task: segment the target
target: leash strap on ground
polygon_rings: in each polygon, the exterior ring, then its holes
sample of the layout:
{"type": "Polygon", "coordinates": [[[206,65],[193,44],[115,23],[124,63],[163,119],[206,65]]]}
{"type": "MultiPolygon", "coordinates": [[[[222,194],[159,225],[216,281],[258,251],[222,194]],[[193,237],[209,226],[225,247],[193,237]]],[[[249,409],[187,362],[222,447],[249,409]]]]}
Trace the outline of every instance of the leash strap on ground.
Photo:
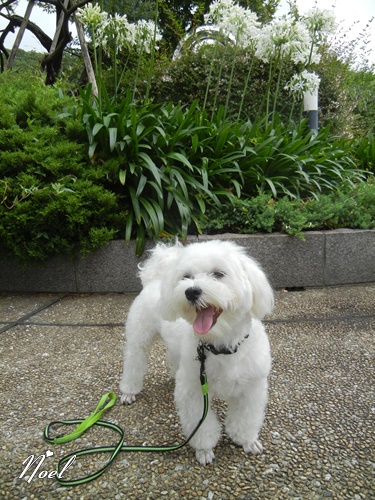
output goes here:
{"type": "Polygon", "coordinates": [[[194,430],[186,440],[180,444],[157,446],[128,446],[124,445],[124,432],[122,428],[115,424],[100,419],[104,412],[111,408],[115,404],[116,396],[114,393],[108,393],[102,396],[95,411],[87,419],[82,419],[59,421],[55,421],[48,424],[44,431],[44,439],[51,444],[59,444],[68,442],[78,438],[81,434],[94,425],[110,429],[118,433],[121,436],[116,445],[90,448],[84,449],[70,453],[62,458],[58,463],[56,480],[63,486],[73,486],[86,483],[97,478],[107,470],[120,452],[162,452],[175,451],[186,445],[194,436],[205,419],[209,408],[208,387],[204,365],[206,357],[203,350],[198,347],[198,358],[201,364],[200,375],[201,386],[204,403],[203,413],[201,418],[194,430]],[[76,458],[97,453],[109,453],[111,454],[106,464],[100,469],[92,474],[80,478],[69,480],[61,477],[65,470],[76,458]],[[74,431],[67,435],[61,435],[54,438],[50,437],[51,428],[56,425],[78,425],[74,431]],[[108,398],[109,402],[105,404],[108,398]]]}

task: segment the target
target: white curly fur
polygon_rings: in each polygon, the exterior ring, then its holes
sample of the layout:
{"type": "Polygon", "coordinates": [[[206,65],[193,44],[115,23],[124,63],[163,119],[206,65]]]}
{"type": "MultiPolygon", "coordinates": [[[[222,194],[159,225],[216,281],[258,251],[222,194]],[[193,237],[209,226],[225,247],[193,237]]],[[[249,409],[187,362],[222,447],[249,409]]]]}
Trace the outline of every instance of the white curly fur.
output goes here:
{"type": "MultiPolygon", "coordinates": [[[[207,352],[206,367],[210,400],[215,396],[225,400],[228,408],[225,423],[226,434],[247,453],[259,454],[263,448],[257,437],[263,423],[268,391],[267,378],[271,365],[270,347],[261,319],[273,309],[273,292],[264,273],[256,262],[247,255],[244,249],[231,242],[218,240],[213,240],[186,246],[177,243],[173,246],[157,245],[149,258],[139,270],[143,289],[131,306],[126,325],[126,343],[124,353],[124,367],[120,385],[122,403],[131,404],[143,388],[143,380],[147,365],[147,351],[156,334],[160,334],[167,344],[172,373],[175,377],[175,401],[184,434],[188,437],[196,426],[202,415],[202,396],[199,374],[199,363],[196,359],[198,341],[209,343],[218,348],[239,346],[236,353],[227,355],[207,352]]],[[[202,466],[211,463],[214,457],[213,450],[220,438],[221,426],[216,414],[209,408],[206,419],[189,444],[195,449],[197,459],[202,466]]]]}

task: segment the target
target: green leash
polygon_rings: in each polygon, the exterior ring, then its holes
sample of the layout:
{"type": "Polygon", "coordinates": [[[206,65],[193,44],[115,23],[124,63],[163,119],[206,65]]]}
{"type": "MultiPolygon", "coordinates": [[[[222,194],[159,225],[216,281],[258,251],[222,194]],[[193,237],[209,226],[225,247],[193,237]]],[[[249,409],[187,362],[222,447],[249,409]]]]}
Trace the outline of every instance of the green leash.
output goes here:
{"type": "Polygon", "coordinates": [[[106,446],[83,449],[69,454],[63,457],[58,463],[56,480],[63,486],[72,486],[86,483],[95,479],[102,475],[110,466],[116,457],[121,452],[162,452],[175,451],[183,447],[191,440],[198,430],[205,419],[208,411],[209,405],[207,377],[205,371],[205,361],[206,357],[203,344],[199,342],[198,349],[198,359],[200,362],[200,380],[204,403],[203,413],[201,418],[194,430],[184,442],[174,445],[152,446],[124,446],[124,432],[122,428],[117,425],[107,421],[100,420],[103,414],[112,407],[113,407],[116,401],[116,395],[110,392],[102,396],[95,410],[90,416],[85,419],[81,419],[61,421],[54,421],[47,425],[44,431],[44,439],[51,444],[62,444],[77,439],[81,434],[94,425],[111,429],[119,434],[120,438],[116,445],[112,446],[106,446]],[[97,453],[112,453],[106,464],[100,469],[92,474],[77,479],[69,480],[63,479],[62,474],[69,461],[74,461],[76,458],[97,453]],[[55,425],[78,425],[71,434],[50,438],[51,427],[55,425]]]}

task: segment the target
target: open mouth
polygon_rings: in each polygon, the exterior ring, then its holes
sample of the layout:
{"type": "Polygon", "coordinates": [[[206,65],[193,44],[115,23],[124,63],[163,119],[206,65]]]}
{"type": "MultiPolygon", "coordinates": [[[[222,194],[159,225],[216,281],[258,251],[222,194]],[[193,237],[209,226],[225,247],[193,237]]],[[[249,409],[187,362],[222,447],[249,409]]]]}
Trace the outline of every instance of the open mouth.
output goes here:
{"type": "Polygon", "coordinates": [[[223,311],[223,310],[215,307],[215,306],[210,305],[205,308],[196,308],[197,317],[194,321],[193,326],[194,330],[197,334],[202,335],[207,334],[216,323],[218,318],[223,311]]]}

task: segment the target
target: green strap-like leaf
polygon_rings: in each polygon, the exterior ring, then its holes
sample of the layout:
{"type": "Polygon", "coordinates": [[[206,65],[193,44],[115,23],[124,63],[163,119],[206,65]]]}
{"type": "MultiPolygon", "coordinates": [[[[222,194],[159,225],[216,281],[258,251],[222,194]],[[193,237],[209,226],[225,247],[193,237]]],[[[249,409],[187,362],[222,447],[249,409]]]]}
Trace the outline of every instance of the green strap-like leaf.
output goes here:
{"type": "Polygon", "coordinates": [[[129,191],[132,203],[133,213],[134,213],[137,224],[141,224],[141,212],[139,204],[139,201],[133,186],[129,186],[129,191]]]}
{"type": "Polygon", "coordinates": [[[184,165],[186,166],[192,171],[194,170],[193,167],[187,157],[180,153],[176,152],[173,152],[166,155],[166,158],[173,159],[180,162],[184,165]]]}
{"type": "Polygon", "coordinates": [[[117,141],[117,128],[113,127],[108,129],[109,135],[109,143],[111,153],[114,149],[115,149],[117,141]]]}
{"type": "Polygon", "coordinates": [[[126,175],[127,173],[125,169],[121,169],[119,172],[119,177],[120,183],[124,186],[125,186],[126,180],[126,175]]]}
{"type": "Polygon", "coordinates": [[[142,158],[143,162],[143,166],[144,166],[151,172],[153,176],[155,181],[161,186],[161,181],[160,174],[159,170],[148,154],[143,152],[139,152],[139,157],[142,158]]]}

